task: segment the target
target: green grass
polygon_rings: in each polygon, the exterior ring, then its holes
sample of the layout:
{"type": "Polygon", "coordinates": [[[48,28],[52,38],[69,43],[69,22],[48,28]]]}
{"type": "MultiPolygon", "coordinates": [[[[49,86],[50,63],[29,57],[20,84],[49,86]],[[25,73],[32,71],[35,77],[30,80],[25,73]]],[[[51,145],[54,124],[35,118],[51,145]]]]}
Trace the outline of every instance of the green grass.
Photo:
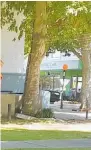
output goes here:
{"type": "Polygon", "coordinates": [[[91,148],[55,148],[57,149],[53,148],[52,149],[50,148],[46,148],[36,149],[38,148],[34,149],[35,148],[31,149],[33,148],[25,149],[20,149],[22,148],[18,149],[1,149],[4,150],[91,150],[91,148]]]}
{"type": "Polygon", "coordinates": [[[22,140],[20,141],[27,140],[40,140],[55,139],[74,139],[87,138],[91,138],[91,132],[87,132],[71,131],[56,131],[52,130],[54,131],[46,130],[48,131],[44,130],[34,130],[18,129],[2,129],[1,132],[1,138],[3,141],[7,141],[8,139],[8,141],[12,140],[13,141],[17,141],[18,139],[18,141],[22,140]]]}

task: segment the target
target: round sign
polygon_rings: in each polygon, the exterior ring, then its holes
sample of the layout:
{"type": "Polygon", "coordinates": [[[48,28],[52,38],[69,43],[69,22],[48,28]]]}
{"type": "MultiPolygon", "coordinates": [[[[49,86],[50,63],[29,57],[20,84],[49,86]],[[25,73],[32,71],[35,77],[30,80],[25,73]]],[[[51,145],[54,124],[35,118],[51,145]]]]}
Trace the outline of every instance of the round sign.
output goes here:
{"type": "MultiPolygon", "coordinates": [[[[3,65],[3,62],[4,61],[0,60],[0,69],[3,65]]],[[[1,81],[3,77],[1,73],[0,74],[0,79],[1,81]]]]}
{"type": "Polygon", "coordinates": [[[2,80],[2,74],[0,74],[0,80],[2,80]]]}
{"type": "Polygon", "coordinates": [[[67,71],[66,70],[68,69],[68,65],[66,64],[63,65],[63,70],[67,71]]]}
{"type": "Polygon", "coordinates": [[[3,65],[3,61],[1,59],[0,61],[0,67],[4,66],[3,65]]]}

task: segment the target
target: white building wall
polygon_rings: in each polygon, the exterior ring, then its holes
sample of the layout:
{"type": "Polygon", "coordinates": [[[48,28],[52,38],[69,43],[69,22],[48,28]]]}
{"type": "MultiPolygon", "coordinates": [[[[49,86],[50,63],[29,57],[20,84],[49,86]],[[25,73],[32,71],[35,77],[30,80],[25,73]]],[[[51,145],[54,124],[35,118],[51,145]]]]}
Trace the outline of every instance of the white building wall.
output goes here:
{"type": "Polygon", "coordinates": [[[14,32],[7,31],[7,30],[5,27],[2,31],[1,29],[1,58],[4,63],[3,67],[2,68],[2,72],[7,73],[23,73],[24,63],[24,38],[23,38],[19,41],[20,40],[16,40],[15,42],[11,40],[15,39],[13,38],[16,37],[16,33],[14,32]]]}
{"type": "MultiPolygon", "coordinates": [[[[79,62],[77,56],[75,56],[72,52],[70,57],[68,56],[64,57],[64,53],[59,53],[61,52],[57,51],[53,54],[51,52],[48,57],[45,56],[42,61],[41,65],[40,66],[40,70],[46,70],[44,71],[49,70],[53,70],[62,69],[62,68],[64,64],[68,64],[68,69],[78,69],[78,66],[79,62]]],[[[27,62],[28,58],[25,59],[24,68],[24,73],[26,70],[27,62]]]]}
{"type": "MultiPolygon", "coordinates": [[[[20,40],[12,41],[17,35],[15,32],[6,31],[8,30],[5,28],[1,31],[1,58],[4,63],[3,67],[2,68],[2,72],[7,73],[25,73],[26,71],[27,61],[27,57],[25,60],[24,57],[24,37],[19,41],[20,40]]],[[[44,57],[40,66],[40,70],[47,70],[58,69],[62,69],[63,64],[66,63],[69,65],[69,69],[74,69],[78,67],[78,59],[75,55],[71,53],[71,55],[69,58],[68,56],[66,57],[62,56],[65,54],[61,53],[60,55],[60,52],[57,52],[53,54],[49,54],[49,55],[47,58],[46,56],[44,57]]]]}

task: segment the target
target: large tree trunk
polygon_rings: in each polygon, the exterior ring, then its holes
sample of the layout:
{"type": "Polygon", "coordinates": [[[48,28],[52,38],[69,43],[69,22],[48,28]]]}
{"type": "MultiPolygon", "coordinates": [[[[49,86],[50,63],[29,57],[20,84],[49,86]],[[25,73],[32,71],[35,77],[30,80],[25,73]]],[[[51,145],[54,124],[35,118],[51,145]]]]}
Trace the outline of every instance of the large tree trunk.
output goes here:
{"type": "Polygon", "coordinates": [[[24,114],[33,115],[38,112],[40,108],[41,110],[41,101],[39,97],[39,84],[40,68],[40,64],[45,53],[45,44],[46,28],[46,2],[38,2],[40,1],[36,2],[36,5],[35,10],[36,8],[35,17],[34,26],[32,42],[31,52],[28,57],[28,61],[26,73],[25,85],[23,97],[23,112],[24,114]]]}
{"type": "Polygon", "coordinates": [[[83,82],[82,80],[82,87],[81,98],[82,106],[81,104],[81,109],[86,109],[86,101],[88,101],[88,107],[91,108],[91,36],[89,35],[84,35],[81,40],[82,48],[82,55],[83,67],[82,78],[83,82]]]}

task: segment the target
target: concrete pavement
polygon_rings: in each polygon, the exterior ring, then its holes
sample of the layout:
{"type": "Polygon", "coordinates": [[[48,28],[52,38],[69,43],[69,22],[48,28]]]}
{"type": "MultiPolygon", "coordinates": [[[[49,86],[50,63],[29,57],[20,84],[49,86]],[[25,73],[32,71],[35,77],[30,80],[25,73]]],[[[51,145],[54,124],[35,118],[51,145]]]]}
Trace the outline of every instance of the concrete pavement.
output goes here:
{"type": "Polygon", "coordinates": [[[39,140],[23,141],[1,141],[1,148],[4,149],[20,148],[85,148],[89,147],[87,148],[91,147],[91,139],[75,139],[71,140],[39,140]]]}
{"type": "MultiPolygon", "coordinates": [[[[69,104],[68,102],[64,101],[63,104],[63,109],[60,109],[60,101],[58,102],[53,103],[55,104],[50,104],[50,109],[51,107],[54,113],[54,115],[56,119],[69,120],[85,120],[86,118],[86,112],[80,112],[79,110],[80,104],[69,104]],[[78,110],[76,111],[71,111],[73,110],[78,110]]],[[[91,112],[89,112],[88,115],[88,120],[91,120],[91,112]]]]}

